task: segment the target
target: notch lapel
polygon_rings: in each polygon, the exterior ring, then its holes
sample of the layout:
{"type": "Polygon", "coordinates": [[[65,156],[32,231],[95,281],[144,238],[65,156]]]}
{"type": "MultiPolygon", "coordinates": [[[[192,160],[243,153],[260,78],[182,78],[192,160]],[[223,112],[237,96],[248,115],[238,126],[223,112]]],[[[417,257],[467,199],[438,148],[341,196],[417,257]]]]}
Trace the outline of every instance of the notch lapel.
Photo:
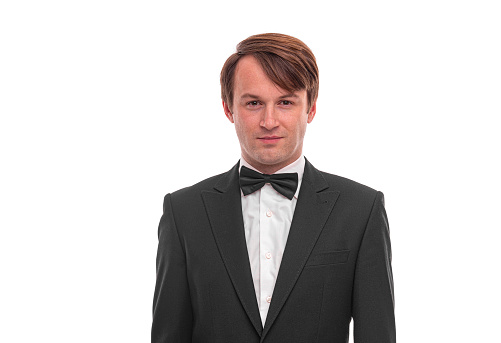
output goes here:
{"type": "Polygon", "coordinates": [[[254,288],[245,236],[241,203],[241,193],[238,180],[239,175],[238,162],[230,171],[222,175],[218,182],[214,187],[215,191],[202,191],[202,196],[213,234],[220,254],[234,288],[243,307],[249,318],[259,335],[261,335],[263,329],[254,288]]]}
{"type": "Polygon", "coordinates": [[[339,195],[339,191],[335,190],[331,191],[325,190],[328,188],[328,184],[318,170],[316,169],[306,159],[305,170],[296,207],[279,271],[265,325],[262,333],[261,340],[262,341],[275,320],[290,294],[297,280],[303,269],[310,254],[314,247],[339,195]]]}

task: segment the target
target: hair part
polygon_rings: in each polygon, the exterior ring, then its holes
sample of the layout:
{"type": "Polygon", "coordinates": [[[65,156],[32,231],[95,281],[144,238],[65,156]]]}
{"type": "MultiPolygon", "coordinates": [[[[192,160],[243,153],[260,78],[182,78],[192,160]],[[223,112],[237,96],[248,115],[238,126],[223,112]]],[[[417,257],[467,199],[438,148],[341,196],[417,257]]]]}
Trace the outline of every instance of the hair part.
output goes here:
{"type": "Polygon", "coordinates": [[[319,74],[315,57],[307,45],[300,40],[294,37],[282,34],[274,33],[266,33],[251,36],[239,43],[236,48],[236,52],[227,59],[222,69],[220,77],[222,99],[228,106],[231,110],[233,106],[234,86],[234,75],[238,62],[243,56],[250,55],[257,59],[269,79],[279,87],[291,93],[296,91],[305,89],[307,91],[308,107],[308,112],[315,102],[318,96],[319,80],[319,74]]]}

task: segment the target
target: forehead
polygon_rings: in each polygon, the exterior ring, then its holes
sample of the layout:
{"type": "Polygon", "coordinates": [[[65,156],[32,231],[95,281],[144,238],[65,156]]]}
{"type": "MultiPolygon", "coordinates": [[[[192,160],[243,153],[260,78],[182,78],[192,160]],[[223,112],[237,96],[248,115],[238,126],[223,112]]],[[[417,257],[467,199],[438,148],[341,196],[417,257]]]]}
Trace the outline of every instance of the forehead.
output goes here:
{"type": "Polygon", "coordinates": [[[234,97],[236,98],[244,94],[250,93],[258,95],[274,95],[281,96],[285,94],[289,94],[290,92],[281,88],[277,85],[267,76],[260,63],[256,58],[250,55],[246,55],[239,60],[236,67],[234,78],[234,97]]]}
{"type": "Polygon", "coordinates": [[[249,55],[244,56],[238,61],[235,72],[235,86],[247,86],[253,83],[265,83],[272,82],[267,76],[258,60],[254,56],[249,55]]]}

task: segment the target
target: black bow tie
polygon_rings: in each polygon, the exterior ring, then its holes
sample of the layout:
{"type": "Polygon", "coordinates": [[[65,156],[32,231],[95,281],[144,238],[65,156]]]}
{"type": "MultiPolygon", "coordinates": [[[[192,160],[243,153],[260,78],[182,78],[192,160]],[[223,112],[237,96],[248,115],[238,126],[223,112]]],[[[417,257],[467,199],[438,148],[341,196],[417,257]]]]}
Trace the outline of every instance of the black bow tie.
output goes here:
{"type": "Polygon", "coordinates": [[[240,172],[240,186],[244,195],[250,194],[262,188],[266,183],[270,183],[275,190],[290,200],[293,198],[298,186],[298,174],[296,173],[268,174],[262,174],[246,167],[242,165],[240,172]]]}

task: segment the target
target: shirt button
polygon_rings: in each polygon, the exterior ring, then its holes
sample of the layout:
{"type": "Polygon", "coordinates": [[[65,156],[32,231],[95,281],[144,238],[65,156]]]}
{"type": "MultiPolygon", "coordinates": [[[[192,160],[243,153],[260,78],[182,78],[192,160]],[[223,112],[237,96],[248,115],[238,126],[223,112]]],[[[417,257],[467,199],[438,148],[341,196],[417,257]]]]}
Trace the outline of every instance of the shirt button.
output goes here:
{"type": "Polygon", "coordinates": [[[270,252],[267,252],[265,255],[267,259],[271,259],[272,255],[270,252]]]}
{"type": "Polygon", "coordinates": [[[270,303],[271,303],[271,296],[268,296],[266,299],[267,302],[270,303]]]}
{"type": "Polygon", "coordinates": [[[272,215],[272,211],[271,210],[267,210],[266,212],[266,216],[269,217],[273,216],[272,215]]]}

